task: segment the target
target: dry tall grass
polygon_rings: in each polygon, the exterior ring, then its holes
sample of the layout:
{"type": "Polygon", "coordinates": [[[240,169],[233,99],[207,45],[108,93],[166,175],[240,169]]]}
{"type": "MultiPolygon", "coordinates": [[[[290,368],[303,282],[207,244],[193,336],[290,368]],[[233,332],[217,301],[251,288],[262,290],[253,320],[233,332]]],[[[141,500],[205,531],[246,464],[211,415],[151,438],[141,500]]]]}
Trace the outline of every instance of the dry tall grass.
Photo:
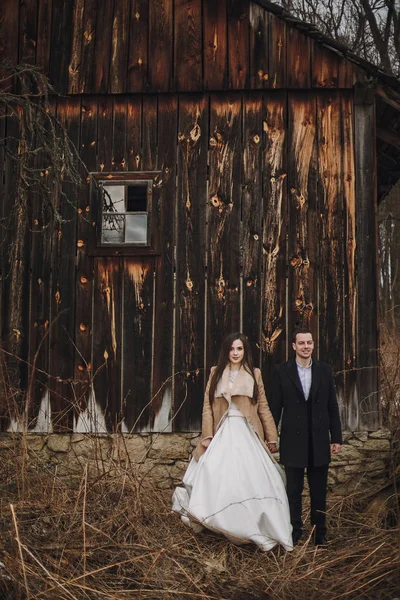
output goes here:
{"type": "Polygon", "coordinates": [[[310,539],[289,554],[278,548],[265,554],[252,545],[239,547],[212,533],[193,534],[170,509],[171,494],[153,489],[148,480],[141,480],[134,467],[95,477],[84,472],[80,481],[63,481],[47,465],[25,460],[20,452],[2,463],[0,524],[2,552],[0,571],[0,597],[9,600],[55,599],[60,600],[85,599],[108,600],[141,599],[179,600],[200,598],[205,600],[300,599],[393,599],[400,589],[399,531],[394,518],[389,524],[366,509],[370,504],[370,499],[355,496],[331,502],[329,513],[331,543],[327,549],[315,549],[310,539]]]}

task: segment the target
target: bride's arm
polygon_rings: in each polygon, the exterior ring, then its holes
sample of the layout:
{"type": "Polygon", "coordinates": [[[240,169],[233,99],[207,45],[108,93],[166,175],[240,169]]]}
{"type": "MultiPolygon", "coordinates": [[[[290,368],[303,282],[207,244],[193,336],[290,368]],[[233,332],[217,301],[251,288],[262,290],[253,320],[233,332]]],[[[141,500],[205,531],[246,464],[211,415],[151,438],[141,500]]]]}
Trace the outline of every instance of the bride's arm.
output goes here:
{"type": "Polygon", "coordinates": [[[213,414],[211,404],[210,405],[209,393],[211,382],[215,367],[212,367],[209,378],[206,388],[204,398],[202,417],[202,425],[201,442],[203,446],[207,447],[212,439],[214,431],[213,414]]]}
{"type": "Polygon", "coordinates": [[[269,446],[269,444],[274,447],[275,452],[278,437],[277,428],[268,404],[262,379],[261,373],[259,369],[255,369],[255,375],[258,388],[258,414],[264,430],[265,438],[269,446]]]}

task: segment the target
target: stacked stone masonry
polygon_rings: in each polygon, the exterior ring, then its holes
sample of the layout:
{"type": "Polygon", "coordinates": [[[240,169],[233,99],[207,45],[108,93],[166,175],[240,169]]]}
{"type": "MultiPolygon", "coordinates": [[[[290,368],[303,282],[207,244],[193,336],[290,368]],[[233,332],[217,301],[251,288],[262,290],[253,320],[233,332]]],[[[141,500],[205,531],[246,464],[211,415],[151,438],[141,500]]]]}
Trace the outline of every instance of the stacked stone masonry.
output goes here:
{"type": "MultiPolygon", "coordinates": [[[[16,464],[25,458],[29,469],[43,468],[56,473],[58,477],[66,478],[81,477],[87,468],[90,475],[95,475],[108,473],[112,474],[121,469],[132,469],[139,478],[151,478],[152,482],[160,488],[171,488],[180,482],[199,437],[194,433],[170,434],[136,434],[132,435],[54,434],[47,435],[2,433],[0,437],[0,459],[4,465],[6,460],[16,464]]],[[[329,474],[329,486],[331,494],[342,495],[380,487],[388,481],[390,469],[391,445],[391,434],[389,430],[382,429],[374,432],[344,432],[344,445],[340,454],[333,456],[329,474]]]]}

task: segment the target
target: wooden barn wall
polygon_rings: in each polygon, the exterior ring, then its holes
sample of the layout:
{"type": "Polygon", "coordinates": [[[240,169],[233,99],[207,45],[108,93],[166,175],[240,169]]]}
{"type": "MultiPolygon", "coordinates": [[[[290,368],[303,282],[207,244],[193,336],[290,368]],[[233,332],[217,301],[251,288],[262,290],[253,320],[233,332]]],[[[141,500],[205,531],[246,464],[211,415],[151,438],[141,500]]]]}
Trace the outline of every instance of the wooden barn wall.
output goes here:
{"type": "Polygon", "coordinates": [[[292,88],[351,88],[356,81],[365,79],[365,73],[352,63],[328,49],[250,0],[56,0],[3,0],[0,9],[0,62],[37,64],[49,77],[56,91],[63,94],[135,93],[292,88]]]}
{"type": "MultiPolygon", "coordinates": [[[[333,366],[344,425],[352,429],[377,426],[376,367],[376,329],[374,192],[369,180],[373,167],[373,107],[354,104],[351,91],[257,91],[251,93],[84,96],[60,98],[52,108],[68,131],[89,171],[120,174],[137,171],[156,171],[154,224],[157,242],[154,252],[122,256],[96,248],[97,205],[89,182],[76,188],[66,182],[58,206],[64,219],[57,231],[43,230],[44,217],[38,200],[33,197],[29,228],[23,233],[19,269],[5,250],[15,238],[15,232],[2,228],[1,300],[3,348],[12,355],[2,353],[2,370],[6,362],[14,391],[11,425],[3,393],[3,428],[16,428],[17,407],[27,414],[30,429],[60,431],[148,431],[195,430],[199,429],[205,381],[224,335],[241,329],[248,336],[268,387],[272,368],[290,354],[290,333],[296,325],[309,324],[316,338],[316,354],[333,366]]],[[[6,160],[1,185],[3,219],[12,211],[12,165],[6,160]]],[[[18,136],[18,121],[3,118],[0,123],[14,145],[18,136]]]]}

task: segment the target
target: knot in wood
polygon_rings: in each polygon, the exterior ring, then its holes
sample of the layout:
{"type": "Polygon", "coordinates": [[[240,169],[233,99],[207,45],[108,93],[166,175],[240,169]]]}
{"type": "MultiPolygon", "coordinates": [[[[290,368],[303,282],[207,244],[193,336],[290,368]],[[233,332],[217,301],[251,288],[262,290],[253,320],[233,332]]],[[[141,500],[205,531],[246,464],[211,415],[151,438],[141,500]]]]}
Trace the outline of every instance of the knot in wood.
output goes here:
{"type": "Polygon", "coordinates": [[[260,138],[259,135],[256,134],[253,138],[254,143],[257,144],[260,142],[260,138]]]}
{"type": "Polygon", "coordinates": [[[78,248],[83,248],[84,246],[84,241],[82,240],[78,240],[77,243],[78,248]]]}
{"type": "Polygon", "coordinates": [[[140,19],[140,14],[141,13],[137,12],[135,14],[135,19],[138,20],[140,19]]]}
{"type": "Polygon", "coordinates": [[[254,234],[253,237],[254,240],[257,241],[258,241],[259,237],[258,234],[254,234]]]}
{"type": "Polygon", "coordinates": [[[59,290],[57,290],[57,292],[55,294],[55,299],[57,304],[61,304],[61,296],[59,290]]]}
{"type": "Polygon", "coordinates": [[[217,140],[213,137],[211,137],[209,141],[210,148],[211,147],[216,147],[217,145],[217,140]]]}
{"type": "Polygon", "coordinates": [[[246,285],[247,287],[251,287],[253,284],[253,282],[250,278],[248,281],[247,279],[246,285]]]}
{"type": "Polygon", "coordinates": [[[107,361],[109,357],[108,351],[105,348],[103,355],[106,362],[107,362],[107,361]]]}
{"type": "Polygon", "coordinates": [[[36,218],[34,221],[34,225],[37,226],[39,225],[39,222],[36,218]]]}
{"type": "Polygon", "coordinates": [[[188,210],[191,208],[191,203],[189,198],[188,198],[185,205],[188,210]]]}
{"type": "Polygon", "coordinates": [[[80,278],[80,282],[83,284],[85,284],[89,281],[88,280],[85,276],[81,276],[80,278]]]}
{"type": "Polygon", "coordinates": [[[137,63],[139,66],[140,68],[143,63],[143,61],[140,57],[137,62],[137,63]]]}
{"type": "Polygon", "coordinates": [[[302,261],[300,257],[296,256],[295,256],[290,260],[290,264],[293,268],[294,267],[300,266],[302,261]]]}
{"type": "Polygon", "coordinates": [[[83,323],[80,323],[79,327],[80,329],[80,331],[85,332],[87,330],[87,326],[83,323]]]}
{"type": "Polygon", "coordinates": [[[178,132],[178,141],[181,142],[185,140],[185,136],[182,132],[178,132]]]}
{"type": "Polygon", "coordinates": [[[201,137],[201,129],[199,125],[197,123],[192,129],[190,132],[190,137],[192,141],[197,142],[200,137],[201,137]]]}
{"type": "Polygon", "coordinates": [[[191,292],[193,288],[193,283],[191,279],[189,278],[185,281],[187,289],[191,292]]]}
{"type": "Polygon", "coordinates": [[[216,194],[212,196],[210,200],[211,204],[216,208],[218,208],[221,204],[222,203],[220,198],[219,198],[217,194],[216,194]]]}

